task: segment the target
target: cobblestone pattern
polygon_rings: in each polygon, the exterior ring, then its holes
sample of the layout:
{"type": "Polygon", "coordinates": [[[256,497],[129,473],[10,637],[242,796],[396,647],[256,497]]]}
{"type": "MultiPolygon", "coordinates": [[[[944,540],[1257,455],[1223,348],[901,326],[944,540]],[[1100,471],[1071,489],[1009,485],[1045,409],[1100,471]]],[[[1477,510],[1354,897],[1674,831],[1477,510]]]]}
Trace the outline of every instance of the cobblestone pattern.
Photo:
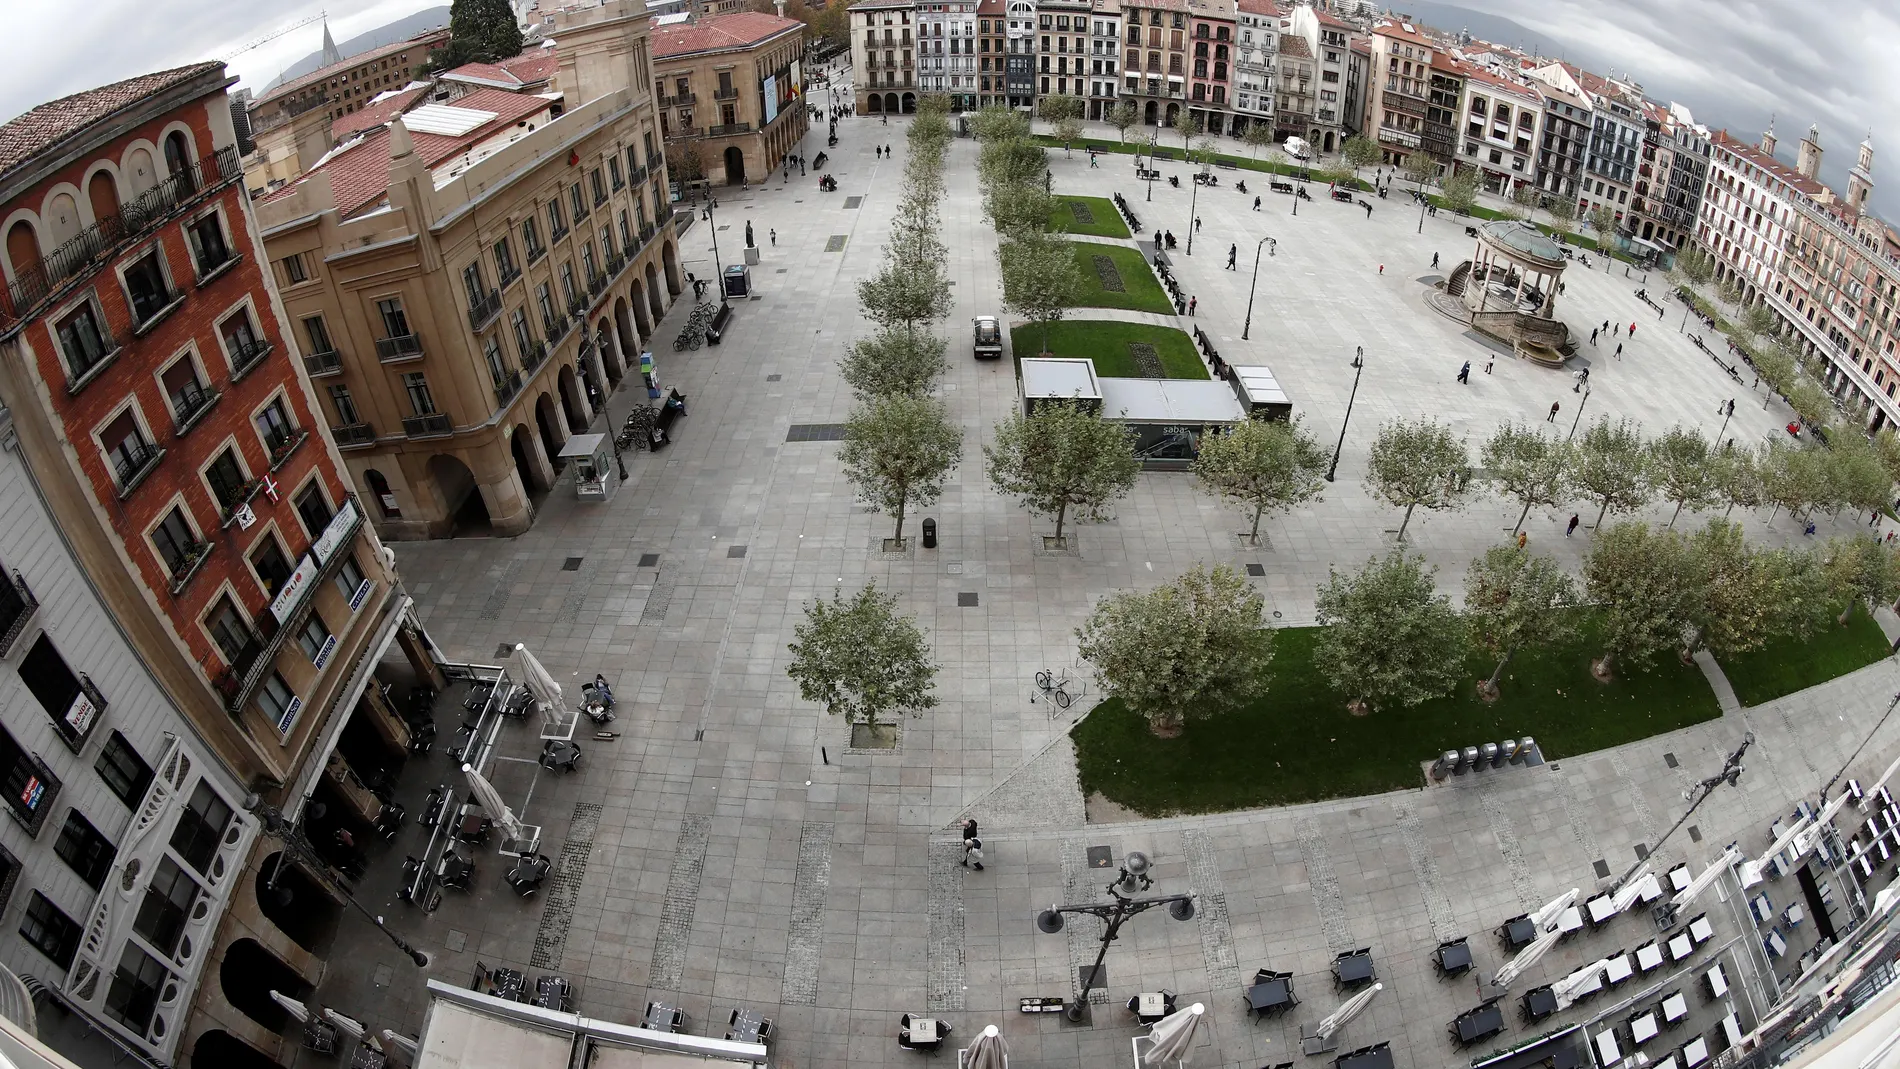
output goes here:
{"type": "Polygon", "coordinates": [[[567,935],[595,840],[603,807],[594,803],[577,803],[574,808],[567,839],[563,843],[559,856],[543,887],[544,906],[530,961],[531,968],[555,968],[561,964],[567,935]]]}
{"type": "Polygon", "coordinates": [[[520,559],[512,559],[505,563],[499,570],[495,586],[486,599],[478,613],[478,619],[485,621],[493,621],[500,620],[512,596],[512,586],[523,565],[520,559]]]}
{"type": "Polygon", "coordinates": [[[828,897],[834,824],[829,822],[805,822],[802,828],[795,877],[790,924],[780,1002],[789,1005],[815,1005],[823,938],[825,901],[828,897]]]}
{"type": "Polygon", "coordinates": [[[1496,841],[1501,855],[1504,859],[1520,907],[1526,911],[1538,906],[1537,893],[1521,843],[1503,803],[1487,783],[1481,783],[1478,789],[1478,797],[1489,827],[1496,841]]]}
{"type": "Polygon", "coordinates": [[[931,840],[929,845],[928,898],[927,911],[928,933],[926,988],[926,1008],[931,1011],[959,1011],[965,1009],[965,942],[964,869],[961,865],[964,849],[961,839],[931,840]]]}
{"type": "Polygon", "coordinates": [[[1071,737],[1065,733],[966,809],[963,815],[977,818],[980,827],[997,829],[1040,827],[1073,828],[1086,824],[1084,800],[1077,777],[1075,752],[1071,737]]]}
{"type": "Polygon", "coordinates": [[[597,567],[592,561],[584,563],[572,573],[571,586],[568,593],[563,599],[556,615],[557,622],[572,624],[580,623],[586,597],[593,588],[593,580],[597,567]]]}
{"type": "Polygon", "coordinates": [[[1584,851],[1585,857],[1595,859],[1603,856],[1593,828],[1590,823],[1590,808],[1578,797],[1574,786],[1561,770],[1553,770],[1551,777],[1560,800],[1573,836],[1584,851]]]}
{"type": "Polygon", "coordinates": [[[1631,809],[1637,817],[1643,831],[1645,845],[1654,844],[1663,830],[1648,805],[1640,784],[1621,753],[1613,750],[1609,755],[1609,762],[1613,770],[1624,782],[1628,788],[1629,802],[1631,809]]]}
{"type": "Polygon", "coordinates": [[[1229,909],[1214,847],[1207,834],[1199,829],[1183,832],[1183,843],[1189,866],[1190,886],[1195,895],[1196,914],[1210,991],[1240,990],[1240,977],[1236,950],[1233,939],[1229,909]]]}
{"type": "Polygon", "coordinates": [[[704,815],[689,815],[684,818],[676,844],[649,972],[651,986],[660,989],[678,989],[682,978],[705,864],[711,818],[704,815]]]}
{"type": "MultiPolygon", "coordinates": [[[[1099,950],[1105,926],[1101,919],[1087,915],[1065,915],[1065,932],[1070,963],[1069,978],[1071,999],[1078,997],[1081,990],[1080,970],[1092,964],[1099,950]]],[[[1064,839],[1061,844],[1060,855],[1064,886],[1063,904],[1083,904],[1095,902],[1098,897],[1097,881],[1100,870],[1089,870],[1086,861],[1086,844],[1081,839],[1064,839]]],[[[1107,1004],[1108,992],[1099,987],[1090,992],[1090,1004],[1107,1004]]]]}
{"type": "Polygon", "coordinates": [[[677,584],[670,580],[656,578],[653,586],[643,607],[640,619],[641,624],[658,624],[663,623],[677,584]]]}
{"type": "Polygon", "coordinates": [[[1321,920],[1321,928],[1330,947],[1337,951],[1350,950],[1356,945],[1346,918],[1346,911],[1338,878],[1331,865],[1322,833],[1316,820],[1307,815],[1296,822],[1302,856],[1306,868],[1310,892],[1321,920]]]}
{"type": "Polygon", "coordinates": [[[1439,872],[1415,807],[1407,803],[1395,806],[1398,827],[1432,927],[1435,939],[1441,943],[1457,938],[1460,933],[1453,908],[1441,885],[1439,872]]]}

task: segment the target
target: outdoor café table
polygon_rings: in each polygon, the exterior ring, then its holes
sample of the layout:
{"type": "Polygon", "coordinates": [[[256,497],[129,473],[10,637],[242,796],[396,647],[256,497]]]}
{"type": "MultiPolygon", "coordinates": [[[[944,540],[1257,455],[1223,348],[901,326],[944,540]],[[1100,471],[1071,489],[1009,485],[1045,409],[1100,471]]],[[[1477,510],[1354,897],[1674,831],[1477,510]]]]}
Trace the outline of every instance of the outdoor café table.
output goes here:
{"type": "Polygon", "coordinates": [[[1685,1069],[1694,1069],[1708,1060],[1709,1055],[1707,1042],[1704,1037],[1698,1036],[1690,1041],[1681,1048],[1681,1053],[1685,1069]]]}
{"type": "Polygon", "coordinates": [[[675,1022],[676,1008],[657,1001],[649,1001],[644,1022],[646,1029],[670,1033],[676,1031],[675,1022]]]}
{"type": "Polygon", "coordinates": [[[1660,1030],[1653,1012],[1633,1018],[1630,1023],[1632,1042],[1637,1045],[1641,1044],[1656,1036],[1660,1030]]]}
{"type": "Polygon", "coordinates": [[[1439,946],[1438,957],[1440,968],[1447,973],[1456,973],[1471,967],[1473,961],[1469,945],[1464,939],[1439,946]]]}
{"type": "Polygon", "coordinates": [[[1730,990],[1722,965],[1718,962],[1707,971],[1705,977],[1713,998],[1721,998],[1726,996],[1730,990]]]}
{"type": "Polygon", "coordinates": [[[1494,1002],[1462,1014],[1456,1021],[1459,1038],[1462,1042],[1471,1043],[1502,1031],[1504,1023],[1502,1010],[1494,1002]]]}
{"type": "Polygon", "coordinates": [[[1764,946],[1771,957],[1779,958],[1786,953],[1787,947],[1785,941],[1778,931],[1770,931],[1764,940],[1764,946]]]}
{"type": "Polygon", "coordinates": [[[1606,960],[1605,971],[1608,982],[1612,985],[1620,983],[1630,978],[1633,972],[1629,956],[1625,954],[1619,954],[1606,960]]]}
{"type": "Polygon", "coordinates": [[[1527,992],[1523,1000],[1524,1011],[1533,1020],[1539,1020],[1555,1013],[1558,1009],[1557,999],[1550,986],[1546,985],[1527,992]]]}
{"type": "Polygon", "coordinates": [[[1248,990],[1248,998],[1251,1006],[1257,1013],[1285,1006],[1291,1002],[1291,990],[1289,978],[1283,977],[1276,977],[1253,984],[1248,990]]]}
{"type": "Polygon", "coordinates": [[[1712,925],[1705,915],[1700,915],[1689,923],[1687,931],[1696,944],[1707,942],[1713,935],[1712,925]]]}
{"type": "Polygon", "coordinates": [[[913,1047],[927,1049],[936,1049],[942,1040],[942,1028],[938,1020],[927,1018],[912,1018],[908,1030],[908,1044],[913,1047]]]}
{"type": "Polygon", "coordinates": [[[1687,932],[1680,932],[1673,936],[1668,942],[1667,946],[1672,960],[1679,962],[1685,960],[1693,954],[1694,945],[1692,940],[1687,932]]]}
{"type": "Polygon", "coordinates": [[[1586,904],[1590,922],[1593,926],[1599,926],[1613,918],[1617,912],[1613,900],[1608,896],[1600,896],[1589,900],[1586,904]]]}
{"type": "Polygon", "coordinates": [[[1687,865],[1680,864],[1669,871],[1667,875],[1672,889],[1678,892],[1685,890],[1692,884],[1692,878],[1687,865]]]}
{"type": "Polygon", "coordinates": [[[1743,1041],[1743,1034],[1736,1014],[1730,1013],[1724,1017],[1721,1023],[1725,1036],[1730,1047],[1738,1046],[1743,1041]]]}
{"type": "Polygon", "coordinates": [[[1583,929],[1584,923],[1580,909],[1574,905],[1565,909],[1559,916],[1558,926],[1563,935],[1569,935],[1583,929]]]}
{"type": "Polygon", "coordinates": [[[1664,893],[1659,879],[1653,874],[1648,874],[1639,882],[1638,899],[1642,904],[1650,904],[1661,898],[1664,893]]]}
{"type": "Polygon", "coordinates": [[[1336,977],[1340,983],[1348,985],[1368,981],[1374,978],[1375,973],[1372,955],[1366,951],[1359,951],[1336,959],[1334,969],[1336,977]]]}
{"type": "Polygon", "coordinates": [[[1675,992],[1664,999],[1661,1007],[1664,1021],[1672,1026],[1688,1016],[1688,1003],[1685,995],[1680,992],[1675,992]]]}
{"type": "Polygon", "coordinates": [[[1170,1009],[1168,997],[1164,992],[1141,992],[1136,997],[1136,1012],[1139,1022],[1146,1024],[1158,1021],[1168,1015],[1170,1009]]]}
{"type": "Polygon", "coordinates": [[[1679,1069],[1679,1063],[1676,1054],[1673,1053],[1665,1055],[1650,1064],[1649,1069],[1679,1069]]]}
{"type": "Polygon", "coordinates": [[[1652,942],[1636,949],[1635,955],[1638,968],[1645,972],[1652,970],[1663,964],[1664,958],[1663,949],[1652,942]]]}
{"type": "Polygon", "coordinates": [[[1516,950],[1532,942],[1537,938],[1538,932],[1536,925],[1527,917],[1518,917],[1507,921],[1504,927],[1504,940],[1511,950],[1516,950]]]}
{"type": "Polygon", "coordinates": [[[1374,1046],[1353,1052],[1334,1060],[1336,1069],[1394,1069],[1394,1060],[1389,1043],[1382,1042],[1374,1046]]]}
{"type": "Polygon", "coordinates": [[[1607,1028],[1595,1036],[1595,1042],[1599,1065],[1605,1069],[1621,1061],[1622,1055],[1617,1043],[1613,1030],[1607,1028]]]}
{"type": "MultiPolygon", "coordinates": [[[[1783,917],[1784,921],[1791,926],[1798,927],[1805,919],[1805,911],[1799,902],[1790,905],[1784,912],[1783,917]]],[[[1691,927],[1693,928],[1693,921],[1691,927]]]]}
{"type": "Polygon", "coordinates": [[[731,1041],[751,1043],[760,1042],[760,1034],[763,1023],[763,1017],[758,1011],[746,1009],[734,1011],[726,1038],[731,1041]]]}

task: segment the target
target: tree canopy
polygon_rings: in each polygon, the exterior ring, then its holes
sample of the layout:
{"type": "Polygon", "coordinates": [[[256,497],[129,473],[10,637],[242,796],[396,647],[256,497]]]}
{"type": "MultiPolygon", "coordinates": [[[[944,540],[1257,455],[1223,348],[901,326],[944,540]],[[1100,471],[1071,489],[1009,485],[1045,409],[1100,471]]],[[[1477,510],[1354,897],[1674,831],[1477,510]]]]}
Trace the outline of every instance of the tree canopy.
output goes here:
{"type": "Polygon", "coordinates": [[[799,685],[801,699],[823,704],[829,714],[844,716],[849,723],[877,724],[881,715],[905,710],[921,712],[939,704],[932,692],[937,667],[931,659],[931,649],[913,617],[896,612],[896,596],[880,591],[872,581],[849,600],[835,590],[829,602],[821,598],[806,607],[806,620],[794,627],[795,641],[787,645],[792,657],[786,674],[799,685]]]}
{"type": "Polygon", "coordinates": [[[1129,430],[1077,405],[1061,402],[1041,402],[1030,416],[1015,415],[997,426],[993,443],[984,447],[988,475],[998,492],[1016,499],[1033,512],[1054,516],[1058,540],[1063,537],[1064,525],[1072,510],[1078,519],[1093,521],[1106,517],[1110,503],[1132,491],[1140,469],[1129,430]]]}
{"type": "Polygon", "coordinates": [[[1414,508],[1422,506],[1430,510],[1457,509],[1468,491],[1469,457],[1464,440],[1454,436],[1450,429],[1427,418],[1389,422],[1380,428],[1371,450],[1366,486],[1376,498],[1406,510],[1397,537],[1402,541],[1414,508]]]}
{"type": "Polygon", "coordinates": [[[1435,588],[1435,570],[1425,566],[1424,558],[1395,547],[1386,557],[1372,559],[1357,573],[1343,576],[1335,567],[1317,593],[1316,609],[1321,631],[1315,645],[1314,660],[1336,688],[1352,702],[1375,708],[1413,705],[1450,693],[1463,673],[1466,630],[1463,618],[1435,588]]]}
{"type": "Polygon", "coordinates": [[[1321,447],[1296,420],[1244,420],[1225,434],[1204,436],[1192,470],[1205,487],[1224,498],[1253,511],[1249,540],[1257,543],[1260,520],[1265,513],[1290,509],[1317,499],[1323,491],[1327,458],[1321,447]]]}
{"type": "Polygon", "coordinates": [[[939,499],[945,478],[961,459],[961,429],[954,424],[942,403],[934,399],[903,394],[889,394],[869,399],[851,415],[840,456],[847,479],[877,510],[892,513],[896,520],[893,538],[902,540],[905,513],[909,505],[927,506],[939,499]]]}

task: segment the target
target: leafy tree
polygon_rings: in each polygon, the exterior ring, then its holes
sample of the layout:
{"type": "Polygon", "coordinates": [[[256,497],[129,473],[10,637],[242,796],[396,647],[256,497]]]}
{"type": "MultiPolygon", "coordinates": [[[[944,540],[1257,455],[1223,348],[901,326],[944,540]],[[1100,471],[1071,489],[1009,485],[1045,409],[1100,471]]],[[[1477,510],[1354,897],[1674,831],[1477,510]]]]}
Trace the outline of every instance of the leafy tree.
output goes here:
{"type": "Polygon", "coordinates": [[[1055,516],[1055,538],[1061,539],[1071,508],[1081,520],[1095,521],[1107,517],[1109,503],[1133,489],[1140,468],[1127,427],[1108,422],[1078,405],[1061,402],[1041,402],[1030,416],[1016,415],[997,425],[994,443],[984,447],[988,476],[999,493],[1016,498],[1031,511],[1055,516]]]}
{"type": "Polygon", "coordinates": [[[1408,154],[1401,168],[1403,176],[1414,184],[1415,189],[1422,192],[1426,186],[1438,184],[1438,162],[1426,153],[1419,150],[1408,154]]]}
{"type": "Polygon", "coordinates": [[[806,622],[794,626],[795,641],[787,646],[792,658],[786,674],[798,684],[802,700],[823,703],[828,713],[845,716],[848,723],[876,725],[880,715],[903,710],[919,712],[935,707],[939,700],[931,694],[937,669],[929,645],[913,617],[896,613],[896,595],[880,592],[872,581],[848,601],[836,590],[829,602],[819,599],[806,607],[806,622]]]}
{"type": "Polygon", "coordinates": [[[891,512],[895,518],[894,540],[902,541],[904,518],[909,505],[927,506],[939,499],[945,478],[961,459],[962,433],[939,400],[902,394],[890,394],[873,397],[854,411],[847,424],[845,444],[839,453],[847,479],[876,510],[891,512]]]}
{"type": "Polygon", "coordinates": [[[1694,246],[1678,252],[1676,268],[1687,282],[1698,285],[1705,284],[1712,280],[1714,271],[1714,260],[1694,246]]]}
{"type": "Polygon", "coordinates": [[[1102,688],[1148,721],[1151,732],[1160,737],[1179,736],[1188,718],[1206,718],[1241,708],[1264,692],[1272,653],[1272,631],[1262,624],[1263,598],[1244,577],[1225,565],[1196,565],[1178,579],[1147,593],[1121,592],[1102,599],[1077,633],[1080,655],[1089,661],[1102,688]]]}
{"type": "Polygon", "coordinates": [[[1798,380],[1795,358],[1783,347],[1775,346],[1766,348],[1755,356],[1755,367],[1762,382],[1767,383],[1772,392],[1786,396],[1798,380]]]}
{"type": "Polygon", "coordinates": [[[1776,315],[1765,303],[1758,303],[1743,310],[1739,325],[1750,336],[1772,336],[1779,324],[1776,315]]]}
{"type": "Polygon", "coordinates": [[[1175,129],[1182,135],[1184,152],[1188,149],[1191,141],[1195,138],[1199,137],[1206,131],[1201,119],[1196,113],[1187,112],[1178,117],[1174,125],[1175,129]]]}
{"type": "Polygon", "coordinates": [[[1827,501],[1830,490],[1825,457],[1816,450],[1811,450],[1774,438],[1759,461],[1758,470],[1764,500],[1798,518],[1827,501]]]}
{"type": "Polygon", "coordinates": [[[1295,421],[1249,420],[1242,422],[1227,433],[1204,435],[1192,470],[1206,488],[1232,502],[1252,509],[1252,525],[1248,538],[1257,545],[1260,520],[1267,511],[1284,511],[1317,499],[1325,487],[1323,475],[1328,459],[1318,442],[1295,421]]]}
{"type": "Polygon", "coordinates": [[[1835,575],[1831,573],[1823,551],[1817,547],[1779,548],[1757,555],[1757,562],[1771,591],[1769,598],[1772,610],[1765,626],[1764,641],[1783,638],[1806,641],[1844,620],[1839,612],[1841,592],[1835,575]]]}
{"type": "Polygon", "coordinates": [[[845,381],[864,399],[895,394],[921,397],[928,393],[935,381],[947,368],[945,340],[930,333],[917,334],[885,329],[850,346],[840,361],[840,372],[845,381]]]}
{"type": "Polygon", "coordinates": [[[1891,603],[1900,596],[1900,552],[1873,534],[1864,534],[1831,540],[1824,558],[1824,564],[1837,605],[1843,606],[1837,619],[1844,626],[1855,604],[1859,603],[1870,609],[1891,603]]]}
{"type": "Polygon", "coordinates": [[[1315,663],[1357,712],[1393,705],[1410,706],[1450,693],[1462,675],[1466,637],[1465,622],[1435,587],[1435,569],[1426,568],[1424,558],[1395,547],[1386,557],[1372,559],[1357,573],[1346,577],[1334,567],[1317,592],[1316,609],[1321,631],[1314,648],[1315,663]]]}
{"type": "Polygon", "coordinates": [[[1572,609],[1576,602],[1575,582],[1550,557],[1532,554],[1511,544],[1492,547],[1466,571],[1464,611],[1473,639],[1497,660],[1490,677],[1479,685],[1479,694],[1491,701],[1497,697],[1499,676],[1513,655],[1521,649],[1551,645],[1575,632],[1572,609]]]}
{"type": "Polygon", "coordinates": [[[1445,209],[1461,214],[1468,214],[1476,204],[1479,184],[1476,174],[1469,169],[1457,171],[1446,178],[1442,187],[1442,198],[1445,209]]]}
{"type": "Polygon", "coordinates": [[[1046,122],[1057,123],[1067,119],[1080,119],[1086,112],[1086,101],[1079,96],[1062,94],[1052,94],[1039,97],[1036,106],[1038,115],[1046,122]]]}
{"type": "Polygon", "coordinates": [[[1349,165],[1357,178],[1364,166],[1370,166],[1378,162],[1381,156],[1381,152],[1376,143],[1366,137],[1355,135],[1344,140],[1341,146],[1341,155],[1345,163],[1349,165]]]}
{"type": "Polygon", "coordinates": [[[1025,137],[994,140],[984,143],[979,151],[978,164],[979,175],[983,182],[992,186],[1014,183],[1043,185],[1047,169],[1045,149],[1025,137]]]}
{"type": "Polygon", "coordinates": [[[1827,453],[1831,501],[1857,511],[1871,514],[1887,506],[1893,500],[1893,481],[1874,446],[1865,436],[1851,431],[1833,436],[1827,453]]]}
{"type": "Polygon", "coordinates": [[[950,312],[951,297],[940,259],[899,263],[888,258],[885,265],[877,274],[859,281],[857,291],[865,316],[886,330],[902,325],[907,335],[914,335],[917,324],[942,318],[950,312]]]}
{"type": "Polygon", "coordinates": [[[704,144],[695,138],[668,144],[664,152],[667,169],[671,178],[683,185],[703,180],[705,176],[704,144]]]}
{"type": "Polygon", "coordinates": [[[1623,521],[1599,531],[1582,565],[1586,598],[1598,607],[1597,628],[1604,652],[1592,665],[1593,672],[1601,681],[1611,679],[1615,665],[1627,662],[1646,669],[1660,651],[1679,648],[1701,597],[1702,578],[1687,538],[1679,532],[1654,530],[1640,521],[1623,521]]]}
{"type": "Polygon", "coordinates": [[[1459,507],[1468,491],[1469,459],[1465,441],[1454,436],[1450,429],[1426,417],[1415,421],[1399,420],[1381,426],[1372,448],[1365,482],[1370,493],[1387,504],[1406,509],[1397,537],[1401,543],[1414,508],[1422,506],[1430,510],[1447,510],[1459,507]]]}
{"type": "Polygon", "coordinates": [[[1552,228],[1565,238],[1573,232],[1576,215],[1575,205],[1565,197],[1553,197],[1543,206],[1550,217],[1552,228]]]}
{"type": "Polygon", "coordinates": [[[1084,129],[1082,121],[1079,117],[1069,116],[1055,121],[1053,128],[1053,133],[1056,138],[1064,143],[1065,154],[1070,154],[1073,142],[1081,139],[1084,135],[1084,129]]]}
{"type": "Polygon", "coordinates": [[[1248,124],[1242,135],[1242,140],[1253,152],[1256,159],[1260,157],[1260,151],[1275,144],[1273,128],[1271,124],[1256,121],[1248,124]]]}
{"type": "Polygon", "coordinates": [[[993,224],[1006,241],[1023,232],[1045,230],[1057,205],[1057,199],[1045,190],[1041,183],[1013,182],[986,187],[983,205],[993,224]]]}
{"type": "Polygon", "coordinates": [[[1811,381],[1803,379],[1798,381],[1787,395],[1788,403],[1802,423],[1809,428],[1825,428],[1831,407],[1827,393],[1811,381]]]}
{"type": "Polygon", "coordinates": [[[978,111],[972,121],[972,131],[979,143],[984,145],[1013,140],[1026,140],[1030,135],[1030,125],[1026,116],[1012,108],[1000,105],[991,105],[978,111]]]}
{"type": "Polygon", "coordinates": [[[1649,457],[1645,443],[1636,425],[1628,419],[1611,420],[1604,416],[1592,425],[1576,442],[1572,475],[1576,488],[1589,498],[1600,502],[1600,510],[1594,526],[1600,528],[1608,512],[1632,512],[1647,504],[1651,494],[1649,457]]]}
{"type": "Polygon", "coordinates": [[[1586,218],[1586,224],[1595,235],[1598,246],[1605,264],[1607,274],[1613,257],[1608,238],[1616,233],[1616,221],[1614,212],[1608,206],[1598,205],[1590,210],[1586,218]]]}
{"type": "Polygon", "coordinates": [[[1127,130],[1139,121],[1139,109],[1132,100],[1124,100],[1104,112],[1104,120],[1117,130],[1119,140],[1124,143],[1127,130]]]}
{"type": "Polygon", "coordinates": [[[1719,659],[1757,649],[1772,637],[1777,617],[1778,584],[1772,567],[1744,538],[1740,526],[1723,520],[1713,520],[1689,537],[1692,557],[1698,578],[1698,599],[1691,607],[1690,621],[1694,634],[1690,649],[1704,647],[1719,659]]]}
{"type": "Polygon", "coordinates": [[[523,46],[523,37],[509,0],[452,0],[450,14],[450,40],[442,53],[440,66],[446,69],[473,62],[492,63],[519,55],[523,46]]]}
{"type": "Polygon", "coordinates": [[[1900,483],[1900,438],[1891,427],[1884,427],[1872,438],[1872,445],[1876,455],[1891,480],[1900,483]]]}
{"type": "Polygon", "coordinates": [[[1765,501],[1759,462],[1760,453],[1756,450],[1738,449],[1731,446],[1712,451],[1710,458],[1710,476],[1718,495],[1718,502],[1726,504],[1725,520],[1735,507],[1755,508],[1765,501]]]}
{"type": "Polygon", "coordinates": [[[1573,453],[1566,443],[1549,437],[1528,426],[1505,424],[1481,447],[1481,464],[1490,474],[1491,481],[1505,494],[1523,502],[1524,506],[1512,534],[1520,530],[1530,508],[1537,505],[1555,506],[1569,500],[1573,453]]]}
{"type": "Polygon", "coordinates": [[[1712,475],[1708,442],[1698,430],[1677,427],[1650,443],[1650,467],[1657,490],[1662,498],[1677,505],[1668,526],[1672,529],[1676,518],[1685,506],[1695,510],[1706,508],[1720,500],[1712,475]]]}
{"type": "Polygon", "coordinates": [[[1049,327],[1075,305],[1082,295],[1082,282],[1073,244],[1059,235],[1018,231],[1001,244],[999,251],[1005,308],[1042,326],[1042,351],[1047,351],[1049,327]]]}
{"type": "Polygon", "coordinates": [[[1534,224],[1536,211],[1543,206],[1544,191],[1530,183],[1519,183],[1512,191],[1511,198],[1514,204],[1525,211],[1526,218],[1534,224]]]}

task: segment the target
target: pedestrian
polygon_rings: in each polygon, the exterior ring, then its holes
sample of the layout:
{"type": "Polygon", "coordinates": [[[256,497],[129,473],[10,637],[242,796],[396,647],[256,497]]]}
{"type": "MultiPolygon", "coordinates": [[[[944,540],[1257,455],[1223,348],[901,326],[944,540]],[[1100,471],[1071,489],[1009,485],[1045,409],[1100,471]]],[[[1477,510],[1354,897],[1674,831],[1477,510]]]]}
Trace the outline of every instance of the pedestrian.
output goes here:
{"type": "Polygon", "coordinates": [[[1372,213],[1372,207],[1369,202],[1361,202],[1362,207],[1365,209],[1366,217],[1369,218],[1372,213]]]}
{"type": "Polygon", "coordinates": [[[1602,331],[1607,332],[1610,330],[1610,324],[1607,320],[1602,323],[1601,327],[1602,331]]]}
{"type": "Polygon", "coordinates": [[[1261,204],[1261,197],[1255,196],[1253,204],[1253,209],[1256,213],[1260,210],[1261,204]]]}
{"type": "Polygon", "coordinates": [[[1638,325],[1633,321],[1629,324],[1628,335],[1632,337],[1638,325]]]}
{"type": "Polygon", "coordinates": [[[1440,258],[1439,254],[1435,252],[1432,257],[1431,266],[1434,269],[1438,269],[1440,262],[1440,258]]]}
{"type": "Polygon", "coordinates": [[[1484,373],[1488,375],[1492,374],[1492,371],[1495,357],[1491,358],[1487,358],[1487,362],[1484,368],[1484,373]]]}
{"type": "Polygon", "coordinates": [[[1236,269],[1237,249],[1237,244],[1230,244],[1230,250],[1226,268],[1231,271],[1236,269]]]}
{"type": "Polygon", "coordinates": [[[1527,544],[1528,538],[1527,532],[1520,531],[1517,538],[1517,546],[1520,550],[1524,550],[1527,544]]]}
{"type": "Polygon", "coordinates": [[[1598,329],[1593,328],[1590,341],[1593,346],[1597,343],[1598,335],[1598,329]]]}
{"type": "Polygon", "coordinates": [[[1457,375],[1456,382],[1468,385],[1468,380],[1471,364],[1469,360],[1466,360],[1457,375]]]}
{"type": "Polygon", "coordinates": [[[960,828],[963,839],[966,843],[978,837],[978,822],[973,818],[967,818],[961,822],[960,828]]]}
{"type": "Polygon", "coordinates": [[[1197,233],[1203,223],[1200,217],[1196,216],[1194,220],[1194,228],[1197,233]]]}
{"type": "Polygon", "coordinates": [[[776,247],[776,232],[775,228],[769,229],[769,239],[772,247],[776,247]]]}
{"type": "Polygon", "coordinates": [[[1384,265],[1382,263],[1378,265],[1378,273],[1381,277],[1383,274],[1383,269],[1384,265]]]}
{"type": "Polygon", "coordinates": [[[1554,423],[1555,418],[1560,408],[1560,402],[1553,402],[1547,416],[1547,422],[1554,423]]]}
{"type": "Polygon", "coordinates": [[[984,869],[983,859],[982,842],[979,838],[971,837],[964,840],[964,856],[962,860],[964,867],[980,871],[984,869]]]}
{"type": "Polygon", "coordinates": [[[1191,296],[1188,305],[1188,313],[1190,317],[1194,317],[1197,304],[1197,297],[1191,296]]]}
{"type": "Polygon", "coordinates": [[[1659,320],[1663,319],[1663,309],[1659,307],[1657,310],[1659,320]]]}
{"type": "Polygon", "coordinates": [[[1570,537],[1579,524],[1580,520],[1578,514],[1573,514],[1570,518],[1566,530],[1566,537],[1570,537]]]}
{"type": "Polygon", "coordinates": [[[1614,356],[1619,359],[1621,358],[1623,350],[1623,343],[1618,343],[1614,356]]]}

